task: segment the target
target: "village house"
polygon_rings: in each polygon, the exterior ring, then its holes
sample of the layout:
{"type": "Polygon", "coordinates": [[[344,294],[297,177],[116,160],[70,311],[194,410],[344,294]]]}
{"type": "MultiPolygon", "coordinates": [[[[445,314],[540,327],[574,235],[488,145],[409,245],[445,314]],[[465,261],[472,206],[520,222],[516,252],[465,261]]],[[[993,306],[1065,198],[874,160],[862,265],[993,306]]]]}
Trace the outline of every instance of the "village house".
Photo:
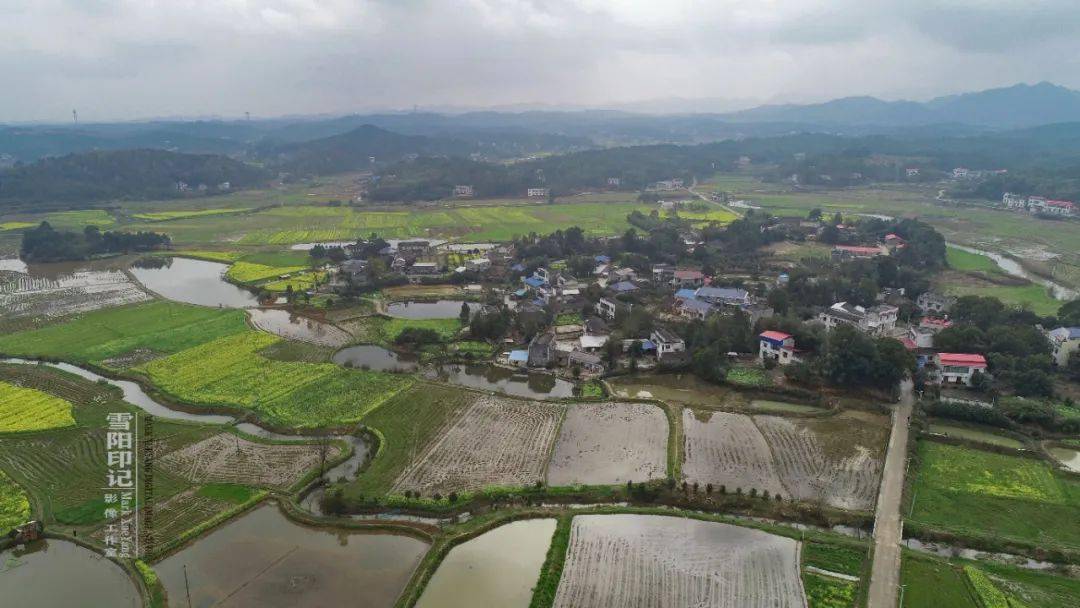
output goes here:
{"type": "Polygon", "coordinates": [[[591,316],[584,321],[584,333],[591,335],[606,335],[610,334],[610,330],[606,322],[600,318],[595,316],[591,316]]]}
{"type": "Polygon", "coordinates": [[[483,272],[491,268],[492,262],[489,258],[483,257],[466,260],[465,265],[466,270],[476,272],[483,272]]]}
{"type": "Polygon", "coordinates": [[[529,350],[513,350],[508,355],[507,361],[508,365],[515,367],[524,367],[528,366],[529,350]]]}
{"type": "Polygon", "coordinates": [[[617,177],[608,177],[607,180],[607,186],[614,187],[618,188],[621,184],[621,179],[617,177]]]}
{"type": "Polygon", "coordinates": [[[455,185],[453,189],[453,197],[470,197],[474,196],[474,191],[473,186],[469,185],[455,185]]]}
{"type": "Polygon", "coordinates": [[[716,311],[716,307],[709,303],[695,298],[692,290],[681,290],[676,294],[675,307],[675,311],[680,315],[686,318],[699,320],[703,320],[716,311]],[[690,297],[680,297],[680,293],[684,295],[688,293],[690,297]]]}
{"type": "Polygon", "coordinates": [[[609,339],[609,336],[605,335],[596,335],[584,334],[578,340],[580,350],[587,352],[596,352],[605,346],[609,339]]]}
{"type": "Polygon", "coordinates": [[[686,346],[684,340],[672,331],[662,327],[657,327],[650,333],[650,341],[656,345],[658,358],[663,358],[668,355],[685,352],[686,346]]]}
{"type": "Polygon", "coordinates": [[[916,301],[917,308],[922,312],[926,314],[942,314],[948,312],[957,299],[954,297],[928,291],[919,295],[916,301]]]}
{"type": "Polygon", "coordinates": [[[1068,217],[1076,213],[1076,204],[1070,201],[1047,199],[1043,197],[1035,196],[1027,197],[1006,192],[1003,196],[1002,201],[1006,208],[1017,211],[1039,214],[1068,217]]]}
{"type": "Polygon", "coordinates": [[[338,268],[335,278],[335,284],[342,284],[346,282],[350,282],[354,285],[362,286],[368,284],[368,261],[361,259],[350,259],[343,262],[338,268]]]}
{"type": "Polygon", "coordinates": [[[857,259],[870,259],[880,256],[885,255],[888,250],[881,246],[860,246],[838,245],[833,248],[830,259],[834,262],[842,262],[857,259]]]}
{"type": "Polygon", "coordinates": [[[703,286],[705,277],[701,271],[695,270],[684,270],[676,270],[673,272],[670,284],[674,289],[699,288],[703,286]]]}
{"type": "Polygon", "coordinates": [[[745,289],[733,287],[713,287],[709,286],[700,288],[695,291],[695,298],[718,306],[741,307],[751,303],[751,296],[745,289]]]}
{"type": "Polygon", "coordinates": [[[607,320],[613,320],[615,317],[618,309],[623,305],[609,298],[601,297],[594,307],[598,315],[607,320]]]}
{"type": "Polygon", "coordinates": [[[587,373],[598,374],[603,374],[606,369],[600,357],[594,354],[578,351],[574,351],[569,354],[568,359],[568,364],[571,368],[576,367],[587,373]]]}
{"type": "Polygon", "coordinates": [[[550,332],[544,332],[534,336],[529,345],[527,363],[529,367],[548,367],[554,360],[556,355],[555,350],[556,342],[554,333],[550,332]]]}
{"type": "Polygon", "coordinates": [[[1052,353],[1052,358],[1056,366],[1063,368],[1067,366],[1069,358],[1071,354],[1080,350],[1080,327],[1059,327],[1047,333],[1051,345],[1052,353]]]}
{"type": "Polygon", "coordinates": [[[661,285],[669,283],[673,279],[675,272],[674,266],[667,264],[654,264],[651,269],[653,282],[657,285],[661,285]]]}
{"type": "Polygon", "coordinates": [[[983,355],[977,354],[955,353],[936,353],[933,360],[937,370],[936,381],[945,384],[962,384],[970,387],[975,372],[986,373],[987,363],[983,355]]]}
{"type": "Polygon", "coordinates": [[[896,306],[882,304],[867,308],[842,302],[838,302],[818,315],[818,319],[825,327],[828,332],[842,324],[852,325],[862,332],[875,336],[884,336],[895,329],[899,311],[896,306]]]}
{"type": "Polygon", "coordinates": [[[759,336],[759,359],[763,364],[768,360],[774,361],[780,365],[787,365],[798,360],[795,353],[795,340],[792,335],[777,331],[764,331],[759,336]]]}
{"type": "Polygon", "coordinates": [[[527,196],[533,198],[546,198],[549,194],[549,189],[541,187],[539,188],[527,188],[527,196]]]}
{"type": "Polygon", "coordinates": [[[433,262],[417,262],[408,268],[408,274],[416,276],[428,276],[441,274],[437,263],[433,262]]]}

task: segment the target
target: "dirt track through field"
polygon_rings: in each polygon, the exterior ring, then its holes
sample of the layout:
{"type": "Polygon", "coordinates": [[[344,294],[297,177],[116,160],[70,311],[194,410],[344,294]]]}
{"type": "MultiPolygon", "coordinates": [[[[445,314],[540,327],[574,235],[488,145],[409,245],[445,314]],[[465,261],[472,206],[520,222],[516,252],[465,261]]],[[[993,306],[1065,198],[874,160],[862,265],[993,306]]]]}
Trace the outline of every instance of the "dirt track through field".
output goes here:
{"type": "Polygon", "coordinates": [[[799,573],[799,544],[795,540],[733,525],[682,518],[646,515],[583,515],[574,518],[566,561],[554,604],[558,608],[799,608],[805,607],[805,596],[799,573]]]}

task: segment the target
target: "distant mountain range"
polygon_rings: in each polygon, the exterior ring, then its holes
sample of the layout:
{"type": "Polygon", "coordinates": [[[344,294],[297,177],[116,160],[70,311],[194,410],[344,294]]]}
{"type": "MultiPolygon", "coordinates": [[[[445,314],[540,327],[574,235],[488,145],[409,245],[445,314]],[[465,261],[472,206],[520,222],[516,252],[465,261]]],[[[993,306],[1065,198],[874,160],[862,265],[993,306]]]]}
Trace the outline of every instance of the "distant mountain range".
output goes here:
{"type": "Polygon", "coordinates": [[[1046,82],[1042,82],[1034,85],[1020,84],[1009,87],[935,98],[927,102],[899,101],[885,101],[872,97],[848,97],[817,104],[797,105],[767,105],[722,115],[726,119],[735,122],[779,122],[843,126],[870,125],[909,127],[939,124],[960,124],[1001,129],[1080,121],[1080,92],[1046,82]]]}

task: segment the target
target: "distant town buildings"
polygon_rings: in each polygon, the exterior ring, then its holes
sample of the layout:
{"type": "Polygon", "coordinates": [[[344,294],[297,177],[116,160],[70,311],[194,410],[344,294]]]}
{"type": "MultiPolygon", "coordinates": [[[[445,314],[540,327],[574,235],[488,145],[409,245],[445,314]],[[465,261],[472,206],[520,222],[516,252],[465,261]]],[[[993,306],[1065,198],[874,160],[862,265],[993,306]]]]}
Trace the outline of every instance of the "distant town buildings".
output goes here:
{"type": "Polygon", "coordinates": [[[1072,216],[1077,213],[1077,205],[1070,201],[1048,199],[1036,196],[1024,196],[1006,192],[1001,200],[1007,209],[1035,214],[1068,217],[1072,216]]]}

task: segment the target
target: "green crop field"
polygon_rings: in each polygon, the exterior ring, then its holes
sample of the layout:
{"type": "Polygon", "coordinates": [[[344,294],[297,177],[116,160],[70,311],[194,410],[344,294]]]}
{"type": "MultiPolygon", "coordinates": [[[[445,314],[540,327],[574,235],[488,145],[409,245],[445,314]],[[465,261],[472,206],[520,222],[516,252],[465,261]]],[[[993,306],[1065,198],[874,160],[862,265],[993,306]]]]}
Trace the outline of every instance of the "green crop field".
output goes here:
{"type": "Polygon", "coordinates": [[[998,274],[1003,272],[997,264],[990,258],[986,256],[966,251],[952,247],[947,247],[946,252],[946,258],[950,267],[956,270],[963,271],[970,271],[983,272],[993,274],[998,274]]]}
{"type": "Polygon", "coordinates": [[[802,575],[803,582],[809,608],[851,608],[854,604],[857,587],[856,583],[836,579],[807,572],[802,575]]]}
{"type": "Polygon", "coordinates": [[[1080,548],[1080,481],[1060,474],[1044,461],[1005,455],[922,440],[917,448],[921,464],[916,474],[914,489],[915,502],[911,521],[963,535],[1001,539],[1046,547],[1059,546],[1072,549],[1080,548]]]}
{"type": "Polygon", "coordinates": [[[30,520],[30,508],[29,499],[25,492],[0,469],[0,537],[4,536],[11,528],[30,520]]]}
{"type": "Polygon", "coordinates": [[[406,328],[430,329],[436,331],[444,341],[452,341],[461,329],[461,323],[459,319],[407,319],[373,316],[359,319],[349,324],[349,330],[359,342],[388,345],[393,343],[396,337],[406,328]]]}
{"type": "Polygon", "coordinates": [[[158,353],[166,354],[179,351],[225,335],[234,334],[248,330],[244,311],[213,309],[165,301],[157,301],[144,304],[106,309],[85,314],[68,321],[37,329],[0,336],[0,353],[13,356],[31,356],[55,358],[78,362],[97,362],[138,349],[148,349],[158,353]]]}
{"type": "Polygon", "coordinates": [[[242,252],[234,251],[216,251],[194,250],[168,252],[170,254],[182,257],[186,257],[224,263],[231,263],[236,261],[244,255],[242,252]]]}
{"type": "Polygon", "coordinates": [[[305,270],[307,266],[287,266],[283,267],[273,266],[243,261],[237,261],[226,271],[226,276],[230,279],[242,283],[252,283],[269,279],[273,279],[285,274],[288,274],[305,270]]]}
{"type": "Polygon", "coordinates": [[[245,208],[214,208],[210,209],[161,211],[136,213],[131,216],[136,219],[150,221],[166,221],[194,217],[229,214],[242,212],[249,210],[245,208]]]}
{"type": "Polygon", "coordinates": [[[76,424],[72,414],[72,405],[64,399],[38,390],[23,387],[0,381],[0,433],[32,431],[69,426],[76,424]]]}
{"type": "Polygon", "coordinates": [[[382,443],[376,456],[368,469],[346,488],[346,494],[352,498],[381,496],[386,493],[403,470],[436,436],[446,423],[469,404],[471,394],[456,388],[424,384],[418,384],[411,390],[402,392],[365,416],[362,423],[378,431],[382,443]]]}
{"type": "Polygon", "coordinates": [[[260,355],[259,351],[280,342],[280,338],[259,332],[250,331],[218,339],[145,364],[140,368],[158,387],[176,398],[198,405],[235,407],[252,410],[271,423],[290,427],[305,428],[346,424],[358,421],[364,414],[412,383],[411,377],[373,372],[345,370],[333,364],[312,364],[271,360],[260,355]]]}
{"type": "Polygon", "coordinates": [[[313,206],[309,205],[276,207],[249,214],[218,214],[181,218],[162,223],[131,224],[124,227],[130,230],[153,230],[167,232],[176,244],[183,246],[228,242],[243,245],[281,245],[306,242],[350,240],[376,233],[383,238],[426,237],[453,238],[459,240],[509,240],[514,236],[532,232],[547,233],[559,228],[579,226],[589,234],[604,235],[618,234],[627,228],[626,216],[635,209],[649,211],[651,207],[634,202],[584,202],[545,204],[540,203],[524,204],[429,207],[411,209],[403,206],[402,210],[361,210],[348,207],[313,206]]]}
{"type": "Polygon", "coordinates": [[[804,565],[812,566],[833,572],[855,576],[860,576],[865,556],[865,551],[851,547],[813,542],[805,542],[803,548],[803,559],[804,565]]]}
{"type": "Polygon", "coordinates": [[[36,226],[35,222],[10,221],[8,222],[0,222],[0,231],[15,230],[19,230],[36,226]]]}
{"type": "Polygon", "coordinates": [[[902,559],[901,576],[901,583],[904,587],[904,598],[900,608],[981,608],[969,592],[963,573],[945,561],[910,552],[905,552],[902,559]]]}
{"type": "Polygon", "coordinates": [[[939,275],[935,282],[939,288],[950,294],[958,296],[972,295],[997,298],[1007,305],[1027,308],[1040,315],[1054,315],[1064,302],[1054,299],[1045,286],[1035,283],[1015,286],[1001,285],[955,272],[947,272],[939,275]]]}
{"type": "Polygon", "coordinates": [[[260,288],[273,292],[287,292],[290,286],[294,292],[305,291],[311,289],[318,283],[324,282],[328,278],[328,273],[323,271],[317,272],[305,271],[293,274],[290,278],[270,281],[261,285],[260,288]]]}

